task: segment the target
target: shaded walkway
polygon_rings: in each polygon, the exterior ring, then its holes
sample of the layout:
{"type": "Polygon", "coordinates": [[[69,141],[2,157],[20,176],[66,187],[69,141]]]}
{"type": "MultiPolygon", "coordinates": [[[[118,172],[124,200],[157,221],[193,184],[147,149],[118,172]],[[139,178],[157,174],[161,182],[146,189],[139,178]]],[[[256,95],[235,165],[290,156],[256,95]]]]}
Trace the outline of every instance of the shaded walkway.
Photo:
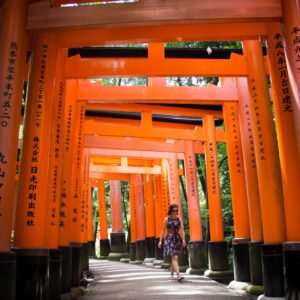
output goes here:
{"type": "Polygon", "coordinates": [[[164,270],[148,268],[143,266],[132,265],[116,262],[94,260],[90,260],[90,270],[94,273],[95,279],[87,289],[86,294],[79,299],[82,300],[95,300],[100,299],[106,300],[125,299],[129,300],[152,299],[206,299],[210,300],[215,299],[229,300],[248,299],[252,299],[248,296],[242,296],[230,290],[223,285],[216,282],[200,276],[188,275],[185,274],[185,279],[183,283],[169,280],[169,273],[164,270]]]}

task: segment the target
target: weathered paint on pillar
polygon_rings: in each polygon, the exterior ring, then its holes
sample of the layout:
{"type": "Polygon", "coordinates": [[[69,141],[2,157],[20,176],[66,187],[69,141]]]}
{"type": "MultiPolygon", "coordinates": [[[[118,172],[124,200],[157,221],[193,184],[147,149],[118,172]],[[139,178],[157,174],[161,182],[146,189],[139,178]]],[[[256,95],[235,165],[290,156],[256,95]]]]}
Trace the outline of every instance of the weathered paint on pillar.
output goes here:
{"type": "Polygon", "coordinates": [[[224,241],[224,234],[222,214],[221,200],[220,185],[219,180],[218,159],[217,154],[216,135],[215,131],[214,116],[209,115],[204,118],[204,125],[206,138],[205,147],[206,170],[207,184],[208,199],[209,205],[209,209],[210,231],[211,241],[224,241]]]}
{"type": "Polygon", "coordinates": [[[161,164],[161,187],[162,197],[163,213],[164,217],[167,217],[168,210],[170,203],[170,193],[168,185],[168,160],[166,159],[162,159],[161,164]]]}
{"type": "Polygon", "coordinates": [[[262,221],[259,191],[257,173],[254,141],[251,117],[250,112],[250,99],[249,95],[248,88],[247,78],[237,78],[236,80],[239,98],[239,117],[241,138],[242,144],[244,168],[246,177],[246,188],[247,194],[249,215],[251,239],[253,241],[262,241],[263,239],[262,221]]]}
{"type": "Polygon", "coordinates": [[[105,189],[104,184],[104,180],[99,179],[98,182],[98,199],[99,211],[100,231],[100,239],[103,240],[107,240],[108,238],[107,216],[106,209],[105,189]]]}
{"type": "Polygon", "coordinates": [[[300,88],[300,16],[299,7],[300,5],[298,0],[281,0],[283,13],[282,26],[285,52],[291,87],[291,94],[294,96],[287,100],[291,101],[294,116],[298,149],[298,155],[300,155],[300,88]]]}
{"type": "Polygon", "coordinates": [[[39,35],[36,40],[34,50],[32,68],[30,73],[28,94],[25,115],[24,134],[20,170],[17,207],[16,214],[15,239],[14,247],[27,248],[41,248],[45,247],[46,236],[47,204],[47,193],[48,171],[50,144],[49,134],[51,126],[52,98],[56,60],[56,50],[54,43],[53,36],[39,35]]]}
{"type": "Polygon", "coordinates": [[[275,135],[272,113],[266,74],[260,41],[255,40],[243,41],[243,47],[247,62],[248,74],[249,91],[251,98],[250,104],[251,118],[253,122],[253,127],[255,151],[257,165],[258,177],[262,213],[264,240],[265,243],[280,243],[286,240],[286,231],[283,198],[279,158],[275,135]]]}
{"type": "Polygon", "coordinates": [[[130,193],[130,227],[131,239],[131,243],[135,243],[137,239],[137,216],[136,207],[135,190],[134,175],[131,175],[131,178],[129,183],[130,193]]]}
{"type": "Polygon", "coordinates": [[[76,115],[75,120],[75,137],[73,143],[73,169],[71,195],[71,200],[70,227],[70,232],[71,242],[79,243],[83,243],[84,229],[84,225],[82,228],[81,219],[84,220],[84,213],[82,210],[81,195],[81,171],[83,159],[83,130],[85,113],[84,104],[83,102],[77,102],[76,115]]]}
{"type": "Polygon", "coordinates": [[[123,226],[122,209],[121,188],[121,186],[120,181],[116,180],[111,180],[110,183],[110,191],[111,207],[111,211],[112,217],[111,215],[112,225],[112,232],[114,233],[123,232],[123,226]]]}
{"type": "Polygon", "coordinates": [[[51,129],[51,138],[48,182],[47,201],[48,205],[47,212],[47,226],[46,230],[47,232],[46,247],[50,249],[58,248],[59,244],[59,235],[60,209],[61,180],[62,178],[62,166],[63,160],[62,160],[64,141],[63,133],[65,96],[65,84],[63,76],[66,56],[65,50],[59,50],[56,65],[55,84],[53,96],[51,100],[53,104],[52,112],[53,118],[51,129]]]}
{"type": "Polygon", "coordinates": [[[163,212],[162,194],[161,187],[161,175],[154,175],[154,189],[155,209],[155,225],[156,229],[155,230],[156,234],[156,238],[159,238],[160,236],[162,226],[164,217],[163,212]]]}
{"type": "Polygon", "coordinates": [[[179,179],[178,169],[178,165],[177,154],[175,153],[171,153],[169,154],[168,165],[168,170],[169,178],[168,176],[169,181],[170,199],[170,204],[177,204],[179,209],[178,214],[179,217],[182,218],[182,210],[180,194],[179,179]]]}
{"type": "MultiPolygon", "coordinates": [[[[300,148],[297,150],[297,134],[294,121],[294,113],[296,104],[287,72],[287,66],[283,48],[281,48],[283,44],[281,30],[280,26],[272,25],[268,25],[269,33],[267,42],[268,48],[268,57],[272,88],[272,94],[276,123],[281,171],[284,196],[284,205],[286,218],[287,236],[287,241],[300,241],[300,201],[298,201],[300,193],[300,187],[299,183],[300,173],[300,148]]],[[[299,36],[299,48],[300,46],[300,34],[299,36]]],[[[300,51],[299,58],[300,60],[300,51]]]]}
{"type": "Polygon", "coordinates": [[[188,206],[188,211],[190,231],[190,241],[203,241],[201,218],[200,211],[199,199],[197,178],[196,167],[195,155],[194,150],[194,145],[193,141],[185,141],[185,170],[187,190],[188,206]]]}
{"type": "Polygon", "coordinates": [[[76,111],[77,107],[76,102],[77,90],[78,84],[77,80],[67,80],[66,83],[64,115],[64,124],[63,129],[64,133],[63,158],[62,176],[61,187],[61,192],[60,199],[61,197],[60,212],[60,224],[59,245],[67,247],[71,241],[71,213],[73,172],[73,168],[75,168],[75,164],[73,162],[73,150],[74,152],[73,142],[75,138],[76,120],[76,111]]]}
{"type": "Polygon", "coordinates": [[[148,174],[144,174],[143,177],[144,189],[145,209],[146,215],[145,213],[146,221],[146,237],[155,237],[155,219],[154,202],[153,193],[152,186],[153,188],[152,179],[152,175],[148,174]]]}
{"type": "Polygon", "coordinates": [[[223,110],[227,142],[227,147],[230,177],[231,187],[232,203],[234,220],[235,238],[250,238],[250,232],[248,207],[244,167],[240,131],[238,111],[238,103],[225,103],[223,106],[223,110]]]}
{"type": "Polygon", "coordinates": [[[142,179],[142,175],[140,174],[135,174],[134,177],[135,196],[136,212],[136,216],[137,236],[137,241],[141,241],[145,240],[146,234],[145,213],[144,203],[143,192],[142,179]]]}
{"type": "Polygon", "coordinates": [[[0,42],[1,47],[0,66],[0,139],[1,143],[0,152],[0,226],[1,230],[0,243],[0,251],[9,251],[10,247],[15,189],[16,161],[18,145],[18,140],[19,128],[21,117],[21,107],[26,58],[26,22],[28,0],[5,0],[2,9],[2,16],[0,42]]]}

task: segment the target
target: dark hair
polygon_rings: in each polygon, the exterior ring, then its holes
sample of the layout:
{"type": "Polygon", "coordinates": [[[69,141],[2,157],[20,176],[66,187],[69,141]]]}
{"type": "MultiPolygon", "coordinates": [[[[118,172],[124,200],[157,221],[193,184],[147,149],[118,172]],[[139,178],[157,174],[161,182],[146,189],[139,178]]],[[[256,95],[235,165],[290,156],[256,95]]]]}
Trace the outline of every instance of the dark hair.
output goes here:
{"type": "Polygon", "coordinates": [[[177,208],[178,210],[178,205],[176,204],[171,204],[169,207],[168,211],[168,215],[172,215],[171,214],[174,208],[177,208]]]}

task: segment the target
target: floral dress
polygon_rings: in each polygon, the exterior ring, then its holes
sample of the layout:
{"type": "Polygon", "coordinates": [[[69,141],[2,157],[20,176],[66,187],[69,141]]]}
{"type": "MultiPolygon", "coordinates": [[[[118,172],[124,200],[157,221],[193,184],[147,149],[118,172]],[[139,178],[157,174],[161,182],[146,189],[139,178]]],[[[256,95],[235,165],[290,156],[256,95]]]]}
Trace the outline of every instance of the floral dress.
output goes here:
{"type": "Polygon", "coordinates": [[[179,233],[179,230],[181,226],[181,223],[179,218],[174,219],[170,218],[168,218],[167,223],[167,229],[168,233],[164,242],[163,255],[166,256],[178,256],[182,254],[183,250],[183,246],[182,239],[179,233]]]}

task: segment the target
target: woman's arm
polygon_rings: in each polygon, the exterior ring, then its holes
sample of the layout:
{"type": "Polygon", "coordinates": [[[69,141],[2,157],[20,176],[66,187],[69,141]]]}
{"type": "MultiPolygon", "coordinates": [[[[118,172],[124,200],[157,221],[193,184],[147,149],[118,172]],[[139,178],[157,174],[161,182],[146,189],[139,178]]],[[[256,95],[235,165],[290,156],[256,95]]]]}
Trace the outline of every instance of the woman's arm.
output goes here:
{"type": "Polygon", "coordinates": [[[179,218],[180,220],[180,233],[183,243],[184,248],[186,246],[185,237],[184,226],[183,222],[181,218],[179,218]]]}
{"type": "Polygon", "coordinates": [[[166,230],[167,224],[167,220],[169,219],[165,218],[163,224],[162,230],[160,236],[160,241],[159,239],[158,247],[161,248],[161,246],[165,230],[166,230]]]}

